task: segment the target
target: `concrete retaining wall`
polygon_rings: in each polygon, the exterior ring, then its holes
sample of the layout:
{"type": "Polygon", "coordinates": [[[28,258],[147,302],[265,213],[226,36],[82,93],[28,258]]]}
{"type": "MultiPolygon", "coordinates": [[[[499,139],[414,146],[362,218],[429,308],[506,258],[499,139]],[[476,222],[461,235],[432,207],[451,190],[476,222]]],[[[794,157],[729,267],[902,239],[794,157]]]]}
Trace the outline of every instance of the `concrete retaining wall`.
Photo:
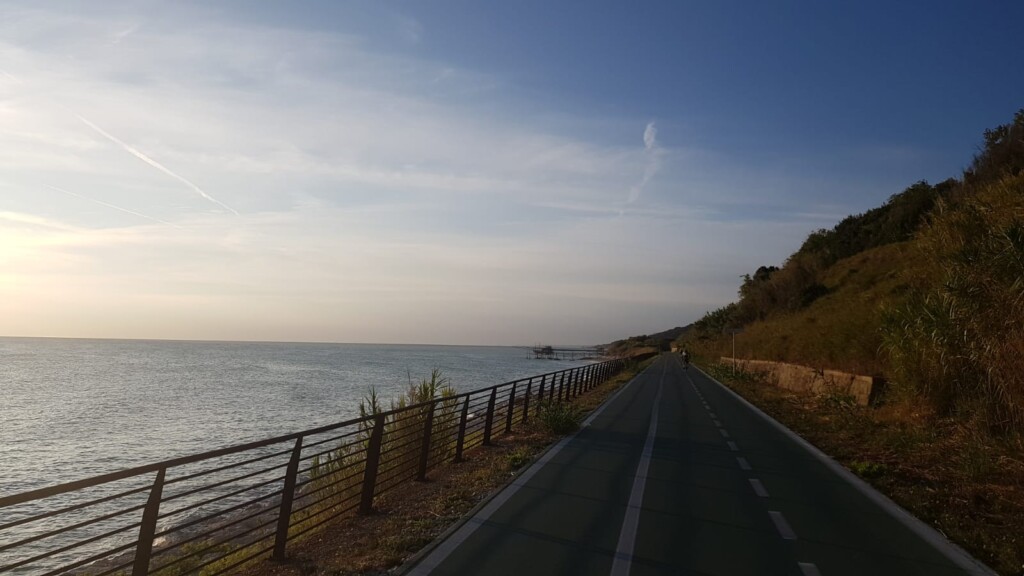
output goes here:
{"type": "MultiPolygon", "coordinates": [[[[850,396],[860,405],[869,405],[880,392],[884,383],[882,379],[831,370],[823,370],[799,365],[768,361],[735,359],[737,370],[762,374],[768,383],[785,389],[803,393],[816,394],[836,394],[850,396]]],[[[721,360],[724,365],[733,365],[734,359],[722,356],[721,360]]]]}

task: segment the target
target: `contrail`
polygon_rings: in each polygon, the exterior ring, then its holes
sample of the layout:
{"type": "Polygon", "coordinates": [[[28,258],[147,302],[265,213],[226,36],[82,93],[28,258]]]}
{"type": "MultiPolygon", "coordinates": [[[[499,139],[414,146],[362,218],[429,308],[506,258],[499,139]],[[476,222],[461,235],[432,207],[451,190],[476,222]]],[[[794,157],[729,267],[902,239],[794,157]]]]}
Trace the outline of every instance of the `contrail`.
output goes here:
{"type": "Polygon", "coordinates": [[[643,135],[643,139],[645,146],[645,150],[649,152],[653,150],[657,144],[656,140],[657,130],[654,122],[649,122],[646,127],[643,135]]]}
{"type": "MultiPolygon", "coordinates": [[[[135,148],[122,141],[64,105],[58,102],[57,105],[66,110],[96,132],[118,145],[128,152],[157,169],[187,185],[201,196],[234,214],[239,215],[237,211],[209,195],[195,184],[172,171],[135,148]]],[[[22,80],[4,70],[0,70],[0,74],[19,84],[25,84],[22,80]]]]}
{"type": "Polygon", "coordinates": [[[53,190],[78,198],[85,200],[107,207],[149,220],[177,228],[181,230],[181,227],[175,224],[137,212],[118,206],[92,198],[88,197],[54,186],[47,184],[43,184],[47,187],[53,190]]]}
{"type": "Polygon", "coordinates": [[[643,176],[640,182],[630,188],[626,204],[632,204],[638,199],[643,189],[651,178],[653,177],[660,167],[660,157],[661,151],[657,144],[657,129],[653,121],[647,124],[643,134],[644,148],[645,153],[648,157],[648,161],[645,167],[643,176]]]}
{"type": "Polygon", "coordinates": [[[4,70],[0,69],[0,75],[4,76],[10,80],[18,84],[23,84],[23,82],[18,78],[4,70]]]}
{"type": "Polygon", "coordinates": [[[175,173],[137,149],[122,141],[80,115],[72,112],[79,120],[98,133],[121,147],[126,151],[153,167],[183,183],[192,189],[205,199],[220,206],[236,215],[240,214],[230,207],[209,195],[199,187],[187,179],[175,173]]]}

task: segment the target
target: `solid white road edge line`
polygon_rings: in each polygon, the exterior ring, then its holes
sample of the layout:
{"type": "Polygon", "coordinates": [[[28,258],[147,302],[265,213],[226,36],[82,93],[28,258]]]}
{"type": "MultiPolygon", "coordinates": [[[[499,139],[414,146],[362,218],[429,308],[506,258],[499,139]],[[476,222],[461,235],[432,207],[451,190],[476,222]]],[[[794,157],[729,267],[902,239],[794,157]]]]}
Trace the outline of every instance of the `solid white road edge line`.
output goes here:
{"type": "MultiPolygon", "coordinates": [[[[406,572],[399,572],[407,576],[427,576],[438,566],[460,545],[464,542],[488,519],[524,485],[525,481],[529,479],[578,435],[579,431],[562,439],[537,460],[512,483],[505,487],[471,517],[465,520],[463,524],[450,533],[440,537],[441,541],[428,553],[419,560],[406,572]]],[[[628,388],[629,388],[655,364],[653,362],[610,397],[587,418],[581,426],[581,430],[588,425],[628,388]]]]}
{"type": "Polygon", "coordinates": [[[610,573],[611,576],[628,576],[632,566],[632,561],[640,518],[640,513],[656,436],[660,403],[668,364],[666,364],[660,379],[651,414],[651,418],[646,439],[634,478],[627,507],[619,537],[616,547],[616,551],[610,573]]]}
{"type": "Polygon", "coordinates": [[[943,536],[936,530],[917,518],[855,475],[836,461],[732,390],[699,368],[695,366],[699,372],[792,440],[802,447],[838,475],[917,535],[944,554],[955,564],[969,573],[980,576],[998,576],[998,574],[943,536]]]}

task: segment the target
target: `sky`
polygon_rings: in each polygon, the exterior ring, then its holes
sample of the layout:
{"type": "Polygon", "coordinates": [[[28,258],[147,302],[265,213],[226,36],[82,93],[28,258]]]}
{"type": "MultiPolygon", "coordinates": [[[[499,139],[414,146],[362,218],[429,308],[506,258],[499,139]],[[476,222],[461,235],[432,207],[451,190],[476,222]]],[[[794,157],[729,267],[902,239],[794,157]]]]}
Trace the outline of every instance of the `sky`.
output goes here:
{"type": "Polygon", "coordinates": [[[785,260],[809,233],[881,204],[917,180],[936,182],[960,174],[978,148],[983,130],[1007,122],[1024,103],[1024,45],[1016,29],[1024,14],[1022,2],[606,1],[424,2],[246,1],[197,2],[0,0],[0,335],[15,336],[512,345],[601,343],[687,324],[734,299],[741,275],[785,260]]]}

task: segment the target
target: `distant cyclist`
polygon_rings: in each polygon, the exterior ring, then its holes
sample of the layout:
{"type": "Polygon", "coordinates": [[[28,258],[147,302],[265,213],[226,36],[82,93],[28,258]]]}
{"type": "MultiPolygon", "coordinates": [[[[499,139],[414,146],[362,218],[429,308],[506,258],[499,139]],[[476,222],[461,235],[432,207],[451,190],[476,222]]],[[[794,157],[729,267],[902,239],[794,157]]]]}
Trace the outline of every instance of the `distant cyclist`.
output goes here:
{"type": "Polygon", "coordinates": [[[684,369],[688,368],[689,362],[690,360],[689,355],[687,350],[683,349],[681,353],[681,357],[684,369]]]}

